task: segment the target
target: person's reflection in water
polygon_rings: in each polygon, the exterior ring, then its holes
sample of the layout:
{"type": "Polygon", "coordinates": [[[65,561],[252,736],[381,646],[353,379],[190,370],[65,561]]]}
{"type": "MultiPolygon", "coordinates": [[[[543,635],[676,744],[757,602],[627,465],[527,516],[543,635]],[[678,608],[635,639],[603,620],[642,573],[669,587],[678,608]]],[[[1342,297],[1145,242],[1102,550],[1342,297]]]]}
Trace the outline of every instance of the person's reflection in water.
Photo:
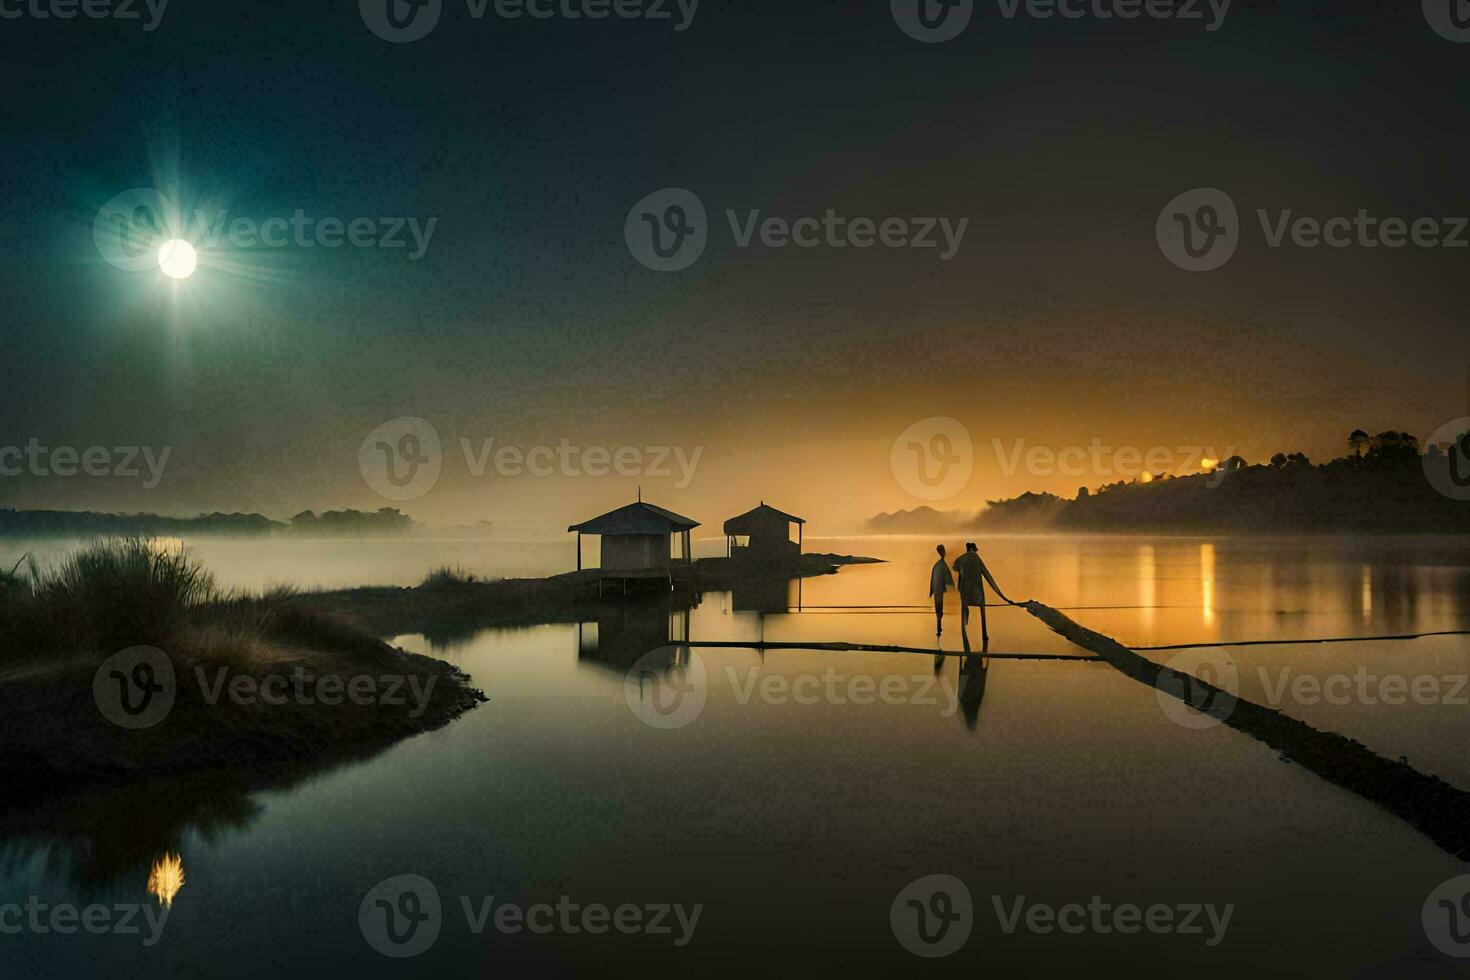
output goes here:
{"type": "MultiPolygon", "coordinates": [[[[972,732],[976,728],[980,706],[984,697],[989,667],[988,658],[983,656],[967,655],[961,662],[958,681],[957,700],[967,728],[972,732]]],[[[968,652],[968,641],[966,647],[968,652]]]]}
{"type": "MultiPolygon", "coordinates": [[[[982,647],[980,656],[973,653],[968,634],[962,630],[963,655],[959,657],[960,661],[957,683],[956,699],[967,728],[973,732],[977,726],[979,708],[984,697],[988,675],[989,658],[982,654],[988,651],[988,640],[982,647]]],[[[940,674],[948,655],[941,651],[936,653],[934,661],[934,672],[936,676],[940,674]]]]}

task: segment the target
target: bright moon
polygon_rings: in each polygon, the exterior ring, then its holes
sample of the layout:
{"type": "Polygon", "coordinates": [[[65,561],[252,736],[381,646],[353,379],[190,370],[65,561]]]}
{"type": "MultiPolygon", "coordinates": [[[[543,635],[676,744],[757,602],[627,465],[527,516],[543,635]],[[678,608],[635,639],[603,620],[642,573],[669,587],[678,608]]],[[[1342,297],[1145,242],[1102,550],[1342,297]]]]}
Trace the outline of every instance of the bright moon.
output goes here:
{"type": "Polygon", "coordinates": [[[197,252],[190,243],[181,239],[174,239],[165,243],[159,250],[159,267],[164,274],[174,279],[182,280],[191,277],[197,266],[197,252]]]}

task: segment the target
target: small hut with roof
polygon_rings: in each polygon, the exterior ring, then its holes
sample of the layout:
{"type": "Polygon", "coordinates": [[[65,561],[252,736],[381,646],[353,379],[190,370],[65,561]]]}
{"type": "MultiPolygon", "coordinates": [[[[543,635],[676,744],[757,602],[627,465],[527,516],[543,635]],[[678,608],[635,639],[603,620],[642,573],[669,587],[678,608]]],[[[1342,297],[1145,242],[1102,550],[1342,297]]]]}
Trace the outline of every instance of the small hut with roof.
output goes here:
{"type": "Polygon", "coordinates": [[[692,564],[690,530],[699,526],[698,522],[663,508],[640,501],[633,503],[568,528],[577,534],[577,569],[583,570],[582,535],[598,535],[601,539],[600,581],[621,580],[625,586],[630,579],[667,579],[672,587],[676,561],[687,570],[692,564]],[[681,539],[679,558],[674,557],[673,540],[676,535],[681,539]]]}
{"type": "Polygon", "coordinates": [[[727,555],[732,558],[745,558],[766,562],[795,560],[801,553],[804,519],[786,513],[761,502],[758,507],[726,521],[723,529],[727,539],[727,555]],[[795,540],[791,537],[795,528],[795,540]]]}

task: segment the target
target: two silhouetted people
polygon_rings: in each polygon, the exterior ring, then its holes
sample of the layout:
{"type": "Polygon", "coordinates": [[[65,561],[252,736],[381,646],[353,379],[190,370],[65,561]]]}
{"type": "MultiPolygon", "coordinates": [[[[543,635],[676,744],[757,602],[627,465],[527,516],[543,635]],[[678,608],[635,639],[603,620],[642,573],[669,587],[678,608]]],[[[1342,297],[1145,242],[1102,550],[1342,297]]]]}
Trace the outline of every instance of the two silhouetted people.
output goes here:
{"type": "MultiPolygon", "coordinates": [[[[988,647],[988,625],[986,617],[986,603],[985,582],[989,583],[999,597],[1004,598],[987,567],[979,555],[975,542],[967,542],[965,553],[954,561],[953,567],[958,576],[958,590],[961,604],[962,630],[968,626],[969,606],[979,608],[982,628],[982,647],[988,647]]],[[[943,604],[945,592],[955,586],[955,580],[946,564],[946,548],[940,544],[936,549],[939,559],[931,570],[930,593],[935,603],[936,635],[942,635],[943,604]]]]}

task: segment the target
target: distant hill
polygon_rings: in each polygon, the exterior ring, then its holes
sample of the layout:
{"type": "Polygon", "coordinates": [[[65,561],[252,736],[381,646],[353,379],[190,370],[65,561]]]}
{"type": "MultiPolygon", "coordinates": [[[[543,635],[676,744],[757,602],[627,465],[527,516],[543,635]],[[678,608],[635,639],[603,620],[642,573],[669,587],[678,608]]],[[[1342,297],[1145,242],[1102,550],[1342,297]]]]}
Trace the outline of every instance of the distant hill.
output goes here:
{"type": "Polygon", "coordinates": [[[938,533],[951,532],[974,526],[977,516],[973,513],[939,511],[926,505],[912,509],[879,514],[866,521],[866,529],[877,534],[938,533]]]}
{"type": "Polygon", "coordinates": [[[1439,494],[1426,477],[1421,458],[1397,460],[1345,459],[1314,467],[1309,463],[1244,466],[1227,472],[1115,485],[1065,503],[1049,526],[1059,530],[1228,531],[1254,533],[1305,531],[1470,533],[1470,504],[1439,494]]]}
{"type": "Polygon", "coordinates": [[[292,534],[311,536],[355,536],[404,534],[419,527],[411,518],[394,508],[382,508],[374,512],[364,512],[353,510],[323,512],[319,515],[310,511],[305,511],[293,517],[288,531],[292,534]]]}
{"type": "Polygon", "coordinates": [[[259,536],[276,534],[310,536],[360,536],[408,533],[419,527],[412,519],[393,508],[384,508],[374,512],[348,510],[317,513],[305,511],[285,523],[273,520],[259,514],[215,513],[186,518],[167,517],[153,514],[111,514],[92,512],[0,509],[0,536],[31,537],[181,536],[186,535],[259,536]]]}

